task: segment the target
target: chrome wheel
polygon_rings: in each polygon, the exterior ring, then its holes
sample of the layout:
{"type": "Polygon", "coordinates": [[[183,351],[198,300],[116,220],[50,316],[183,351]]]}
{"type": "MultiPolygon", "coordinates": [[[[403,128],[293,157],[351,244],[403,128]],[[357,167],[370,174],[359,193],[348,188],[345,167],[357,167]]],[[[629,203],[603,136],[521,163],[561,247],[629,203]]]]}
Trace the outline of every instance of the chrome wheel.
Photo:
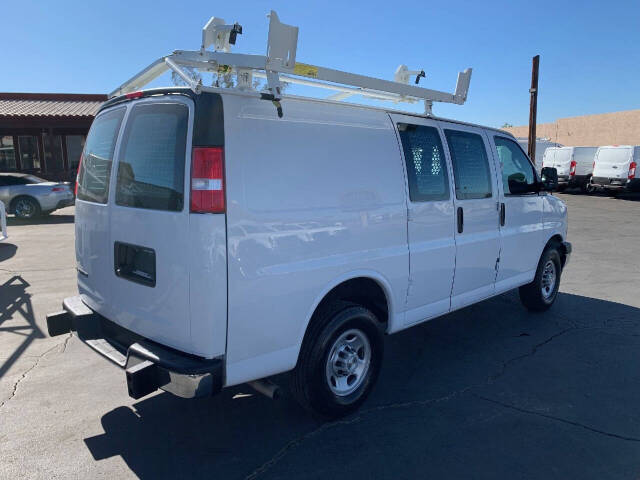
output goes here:
{"type": "Polygon", "coordinates": [[[362,384],[368,373],[371,360],[371,346],[367,337],[360,329],[350,329],[341,334],[334,343],[327,358],[325,370],[329,388],[336,396],[346,396],[352,393],[362,384]]]}
{"type": "Polygon", "coordinates": [[[28,218],[32,217],[35,213],[35,206],[31,200],[25,198],[21,198],[16,202],[14,212],[17,217],[24,218],[28,218]]]}
{"type": "Polygon", "coordinates": [[[545,300],[549,300],[552,296],[555,290],[557,278],[556,265],[551,259],[545,263],[542,274],[542,285],[541,287],[542,295],[545,300]]]}

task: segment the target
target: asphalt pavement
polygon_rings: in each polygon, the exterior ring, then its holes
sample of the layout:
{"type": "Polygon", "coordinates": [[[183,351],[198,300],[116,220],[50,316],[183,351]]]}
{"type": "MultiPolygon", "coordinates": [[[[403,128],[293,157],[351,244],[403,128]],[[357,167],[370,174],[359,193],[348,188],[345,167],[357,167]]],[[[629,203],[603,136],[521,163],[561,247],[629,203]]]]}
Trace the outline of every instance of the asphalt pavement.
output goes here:
{"type": "MultiPolygon", "coordinates": [[[[72,207],[31,223],[9,219],[9,240],[0,245],[0,478],[214,478],[218,479],[365,478],[532,478],[638,478],[640,474],[640,245],[640,198],[560,194],[569,206],[569,237],[575,252],[563,275],[559,298],[549,313],[531,314],[522,307],[514,291],[388,337],[382,374],[373,393],[359,412],[336,423],[323,423],[312,418],[288,398],[274,402],[244,386],[225,390],[215,398],[184,400],[160,392],[135,402],[127,394],[124,373],[91,351],[73,336],[46,337],[45,313],[59,310],[62,298],[76,294],[72,207]]],[[[276,379],[286,385],[286,376],[276,379]]]]}

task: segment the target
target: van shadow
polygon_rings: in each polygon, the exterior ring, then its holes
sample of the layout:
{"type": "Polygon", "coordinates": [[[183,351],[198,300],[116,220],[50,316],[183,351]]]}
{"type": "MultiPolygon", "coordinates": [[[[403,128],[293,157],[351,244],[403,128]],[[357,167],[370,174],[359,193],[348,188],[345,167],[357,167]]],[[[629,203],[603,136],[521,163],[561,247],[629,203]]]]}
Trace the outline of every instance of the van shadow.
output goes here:
{"type": "MultiPolygon", "coordinates": [[[[13,334],[22,337],[23,339],[4,361],[0,361],[0,378],[4,376],[5,374],[31,344],[36,339],[44,338],[44,335],[37,325],[35,319],[33,308],[31,302],[31,296],[26,290],[30,285],[20,275],[15,275],[0,285],[0,335],[13,334]],[[6,322],[9,320],[19,320],[22,316],[22,321],[7,327],[6,322]]],[[[1,253],[5,248],[0,248],[1,253]]],[[[9,352],[1,352],[6,355],[9,352]]]]}
{"type": "MultiPolygon", "coordinates": [[[[162,393],[135,403],[132,408],[123,406],[106,413],[100,420],[105,433],[85,439],[86,446],[97,461],[119,455],[139,478],[253,478],[275,466],[280,461],[309,467],[294,468],[296,478],[342,477],[345,466],[337,459],[349,455],[354,463],[367,465],[361,476],[374,478],[377,472],[394,472],[395,478],[417,478],[416,465],[406,461],[406,455],[383,454],[373,455],[358,447],[363,441],[356,422],[363,421],[373,425],[365,428],[366,444],[398,452],[406,445],[410,450],[430,441],[430,450],[438,452],[437,437],[411,438],[400,431],[391,442],[385,435],[407,410],[397,409],[395,414],[387,407],[434,398],[444,398],[471,385],[491,385],[490,379],[512,359],[537,349],[537,345],[564,328],[582,328],[587,331],[618,323],[636,328],[640,325],[640,309],[622,304],[569,294],[561,294],[551,311],[541,314],[531,314],[521,307],[517,295],[512,292],[415,327],[387,338],[384,365],[379,381],[371,396],[359,412],[345,422],[323,426],[322,422],[311,417],[288,398],[274,402],[244,386],[228,389],[212,399],[184,400],[162,393]],[[319,435],[338,431],[346,438],[331,456],[326,453],[331,447],[316,449],[304,444],[319,435]],[[322,465],[322,476],[309,465],[322,465]]],[[[585,382],[584,391],[597,389],[593,379],[611,374],[607,366],[594,363],[593,372],[585,382]]],[[[464,412],[447,416],[446,430],[461,431],[466,427],[464,412]]],[[[457,469],[455,455],[446,454],[448,445],[439,461],[451,463],[452,472],[457,469]]],[[[509,451],[511,444],[507,441],[501,454],[508,458],[519,453],[509,451]]],[[[286,388],[286,375],[274,380],[286,388]]],[[[478,405],[477,398],[464,401],[478,405]]],[[[495,439],[495,433],[490,427],[488,435],[495,439]]],[[[565,375],[574,381],[570,368],[565,375]]],[[[416,411],[413,415],[425,416],[424,411],[416,411]]],[[[589,347],[578,343],[576,349],[589,347]]],[[[420,422],[433,422],[423,418],[420,422]]]]}
{"type": "Polygon", "coordinates": [[[21,219],[14,216],[7,216],[7,225],[10,226],[35,225],[58,224],[65,224],[74,223],[75,215],[63,214],[54,214],[50,215],[42,216],[29,219],[21,219]]]}

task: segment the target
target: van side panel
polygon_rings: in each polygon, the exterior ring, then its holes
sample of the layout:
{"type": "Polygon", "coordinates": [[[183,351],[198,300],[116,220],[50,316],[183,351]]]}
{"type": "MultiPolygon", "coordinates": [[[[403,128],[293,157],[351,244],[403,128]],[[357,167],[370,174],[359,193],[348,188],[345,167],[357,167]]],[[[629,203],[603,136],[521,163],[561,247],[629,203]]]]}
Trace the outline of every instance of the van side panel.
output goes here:
{"type": "Polygon", "coordinates": [[[574,147],[574,157],[573,157],[576,162],[576,176],[591,175],[593,171],[593,163],[597,147],[574,147]]]}
{"type": "Polygon", "coordinates": [[[403,311],[406,300],[408,276],[407,211],[403,170],[398,143],[389,117],[384,112],[291,99],[282,101],[284,116],[279,119],[271,102],[226,94],[223,98],[225,117],[225,156],[226,160],[229,309],[226,367],[226,384],[231,385],[292,369],[295,365],[302,340],[313,309],[326,291],[341,280],[368,274],[381,278],[389,287],[390,318],[396,318],[403,311]]]}

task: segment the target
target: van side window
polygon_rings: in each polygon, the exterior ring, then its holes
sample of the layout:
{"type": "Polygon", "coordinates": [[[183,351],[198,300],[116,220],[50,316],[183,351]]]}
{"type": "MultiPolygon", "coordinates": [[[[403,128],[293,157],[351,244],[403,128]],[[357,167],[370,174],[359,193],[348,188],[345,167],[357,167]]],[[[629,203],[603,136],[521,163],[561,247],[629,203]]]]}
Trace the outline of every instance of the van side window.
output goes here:
{"type": "Polygon", "coordinates": [[[186,144],[189,112],[186,105],[178,103],[149,103],[134,106],[129,116],[125,130],[122,147],[119,157],[116,190],[116,205],[159,210],[181,211],[183,207],[186,144]]]}
{"type": "Polygon", "coordinates": [[[104,204],[107,203],[113,156],[117,137],[126,109],[120,108],[99,115],[93,122],[85,144],[78,180],[78,188],[77,199],[104,204]]]}
{"type": "Polygon", "coordinates": [[[444,153],[438,130],[433,127],[406,124],[400,123],[398,127],[406,162],[410,199],[415,202],[442,200],[449,199],[449,185],[444,153]]]}
{"type": "Polygon", "coordinates": [[[494,136],[494,140],[502,168],[502,177],[504,192],[505,195],[513,195],[533,192],[536,182],[536,177],[531,163],[520,147],[513,141],[504,137],[498,136],[494,136]]]}
{"type": "Polygon", "coordinates": [[[490,198],[492,195],[491,176],[486,149],[482,137],[474,133],[446,129],[445,133],[451,157],[453,167],[456,192],[456,198],[460,200],[490,198]]]}

